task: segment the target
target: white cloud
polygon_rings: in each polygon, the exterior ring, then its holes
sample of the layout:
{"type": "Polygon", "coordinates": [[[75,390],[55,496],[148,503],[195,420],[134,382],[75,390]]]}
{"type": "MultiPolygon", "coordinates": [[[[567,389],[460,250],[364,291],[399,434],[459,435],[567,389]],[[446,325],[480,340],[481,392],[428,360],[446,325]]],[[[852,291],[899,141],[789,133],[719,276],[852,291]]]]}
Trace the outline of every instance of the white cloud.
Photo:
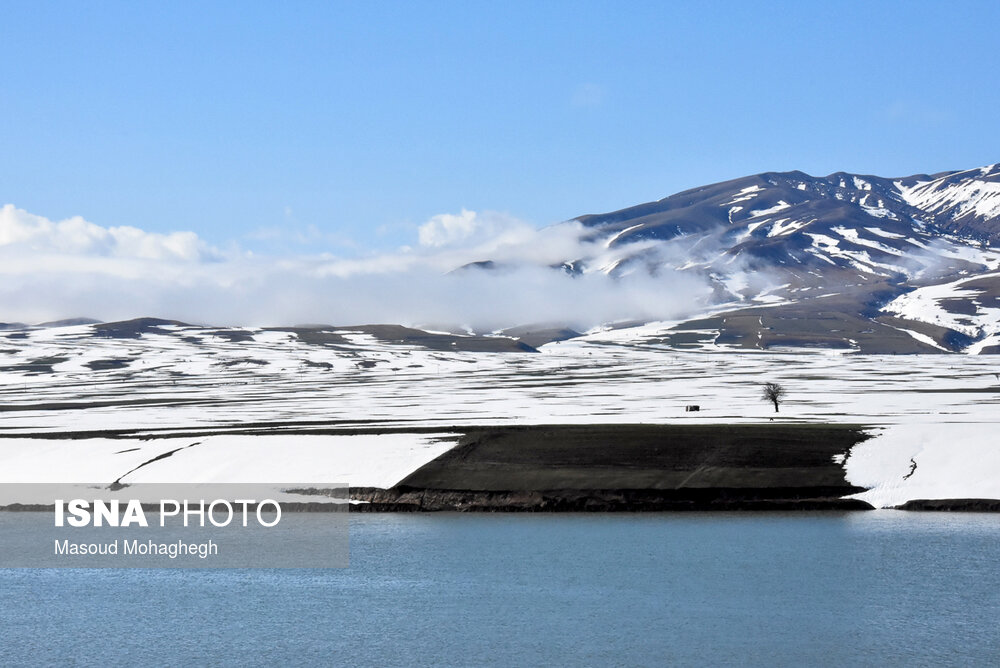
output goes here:
{"type": "Polygon", "coordinates": [[[149,233],[134,227],[125,226],[105,228],[89,222],[78,216],[55,222],[7,204],[0,209],[0,249],[13,250],[28,253],[55,253],[154,260],[198,261],[212,254],[211,249],[192,232],[175,232],[168,234],[149,233]]]}
{"type": "MultiPolygon", "coordinates": [[[[78,218],[54,222],[7,205],[0,210],[0,321],[36,322],[80,315],[112,320],[150,315],[208,324],[289,324],[299,322],[342,324],[385,322],[413,325],[464,326],[483,331],[523,324],[546,322],[585,328],[616,320],[669,318],[688,314],[709,293],[706,283],[696,276],[666,271],[656,278],[643,271],[615,279],[597,271],[576,278],[551,267],[584,257],[595,269],[612,262],[617,251],[589,238],[589,230],[575,221],[538,229],[503,213],[465,211],[433,217],[419,229],[420,247],[350,258],[321,255],[261,256],[235,250],[224,253],[212,248],[192,232],[157,234],[130,227],[105,228],[78,218]],[[488,259],[497,264],[499,271],[453,271],[467,264],[488,259]]],[[[646,242],[632,246],[630,251],[658,252],[649,260],[671,265],[687,251],[678,245],[672,259],[661,242],[646,242]]]]}
{"type": "Polygon", "coordinates": [[[418,238],[421,246],[436,248],[461,244],[468,245],[493,239],[534,231],[533,227],[507,214],[489,211],[478,213],[463,208],[459,214],[441,214],[434,216],[418,228],[418,238]]]}
{"type": "Polygon", "coordinates": [[[424,246],[442,246],[466,239],[474,233],[476,228],[476,216],[475,212],[463,209],[459,215],[447,214],[441,214],[433,217],[418,229],[418,236],[420,244],[424,246]]]}

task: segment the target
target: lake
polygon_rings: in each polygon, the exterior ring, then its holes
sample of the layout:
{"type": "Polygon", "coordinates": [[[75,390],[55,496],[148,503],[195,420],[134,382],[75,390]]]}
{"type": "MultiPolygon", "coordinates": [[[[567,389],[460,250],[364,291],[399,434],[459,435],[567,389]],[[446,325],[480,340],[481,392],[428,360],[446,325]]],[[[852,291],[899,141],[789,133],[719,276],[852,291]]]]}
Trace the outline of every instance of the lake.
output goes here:
{"type": "Polygon", "coordinates": [[[0,664],[64,664],[448,666],[513,665],[843,665],[849,663],[903,665],[998,665],[1000,656],[1000,515],[930,514],[878,511],[839,513],[700,513],[524,515],[394,514],[351,516],[351,567],[326,570],[0,570],[0,664]]]}

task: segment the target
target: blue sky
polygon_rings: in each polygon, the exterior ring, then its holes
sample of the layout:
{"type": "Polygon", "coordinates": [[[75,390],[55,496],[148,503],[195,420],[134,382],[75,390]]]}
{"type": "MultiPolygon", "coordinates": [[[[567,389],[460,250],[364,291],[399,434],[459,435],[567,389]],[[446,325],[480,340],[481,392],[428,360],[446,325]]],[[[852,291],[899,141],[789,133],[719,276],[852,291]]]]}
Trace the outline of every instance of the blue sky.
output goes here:
{"type": "Polygon", "coordinates": [[[495,210],[536,226],[658,198],[683,189],[761,171],[801,169],[818,175],[842,170],[893,176],[972,167],[1000,161],[1000,74],[995,62],[1000,2],[802,2],[508,3],[23,3],[4,3],[0,74],[0,201],[55,221],[77,215],[104,227],[128,225],[152,232],[194,231],[206,242],[280,254],[322,251],[349,256],[416,243],[418,227],[439,214],[495,210]]]}

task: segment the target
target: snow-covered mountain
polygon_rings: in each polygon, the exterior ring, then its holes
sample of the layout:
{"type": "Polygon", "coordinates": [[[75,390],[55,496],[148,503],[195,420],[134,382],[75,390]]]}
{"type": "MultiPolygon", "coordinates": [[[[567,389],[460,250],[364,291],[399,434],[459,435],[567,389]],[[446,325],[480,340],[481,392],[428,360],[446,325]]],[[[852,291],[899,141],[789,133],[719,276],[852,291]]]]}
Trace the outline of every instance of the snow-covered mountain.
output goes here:
{"type": "MultiPolygon", "coordinates": [[[[965,171],[894,178],[839,173],[817,178],[801,172],[766,173],[693,189],[651,202],[604,214],[581,216],[563,225],[580,225],[595,252],[587,256],[567,258],[560,268],[574,275],[601,272],[617,277],[642,272],[664,277],[664,290],[671,290],[670,272],[700,273],[715,289],[703,317],[665,329],[655,340],[679,345],[728,344],[759,349],[778,345],[849,347],[875,353],[962,351],[975,353],[1000,351],[1000,164],[965,171]]],[[[479,268],[494,271],[495,265],[486,260],[479,268]]]]}
{"type": "MultiPolygon", "coordinates": [[[[606,239],[608,248],[625,249],[650,240],[698,239],[691,244],[694,257],[722,270],[739,258],[750,269],[778,269],[808,276],[815,267],[824,273],[831,267],[857,273],[860,279],[916,277],[938,270],[970,270],[994,258],[981,254],[982,246],[1000,244],[1000,167],[995,165],[975,170],[893,179],[837,173],[826,177],[812,177],[801,172],[767,173],[686,191],[661,200],[607,214],[582,216],[576,220],[606,239]]],[[[612,270],[619,271],[643,255],[626,253],[612,270]]],[[[582,269],[587,262],[570,262],[575,269],[582,269]]]]}

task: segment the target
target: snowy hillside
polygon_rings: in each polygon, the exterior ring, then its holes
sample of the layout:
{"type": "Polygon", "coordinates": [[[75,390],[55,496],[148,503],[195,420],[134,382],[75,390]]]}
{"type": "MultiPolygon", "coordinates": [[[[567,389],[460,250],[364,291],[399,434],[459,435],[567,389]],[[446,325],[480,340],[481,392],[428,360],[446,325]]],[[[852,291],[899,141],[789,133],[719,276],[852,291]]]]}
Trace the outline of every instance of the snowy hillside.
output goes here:
{"type": "Polygon", "coordinates": [[[177,481],[290,482],[323,478],[356,486],[389,487],[455,445],[455,434],[477,425],[588,424],[601,423],[702,424],[841,423],[867,426],[876,437],[857,446],[845,465],[850,482],[875,490],[865,498],[878,505],[893,505],[915,498],[953,498],[974,495],[1000,499],[1000,451],[991,444],[1000,394],[996,365],[986,356],[865,356],[819,351],[751,352],[736,354],[727,346],[708,345],[681,351],[657,341],[669,323],[603,331],[523,349],[502,338],[495,351],[469,350],[470,345],[445,345],[431,334],[406,341],[364,332],[364,328],[222,329],[143,321],[0,332],[0,481],[153,482],[177,481]],[[779,381],[789,392],[778,414],[759,397],[761,382],[779,381]]]}

